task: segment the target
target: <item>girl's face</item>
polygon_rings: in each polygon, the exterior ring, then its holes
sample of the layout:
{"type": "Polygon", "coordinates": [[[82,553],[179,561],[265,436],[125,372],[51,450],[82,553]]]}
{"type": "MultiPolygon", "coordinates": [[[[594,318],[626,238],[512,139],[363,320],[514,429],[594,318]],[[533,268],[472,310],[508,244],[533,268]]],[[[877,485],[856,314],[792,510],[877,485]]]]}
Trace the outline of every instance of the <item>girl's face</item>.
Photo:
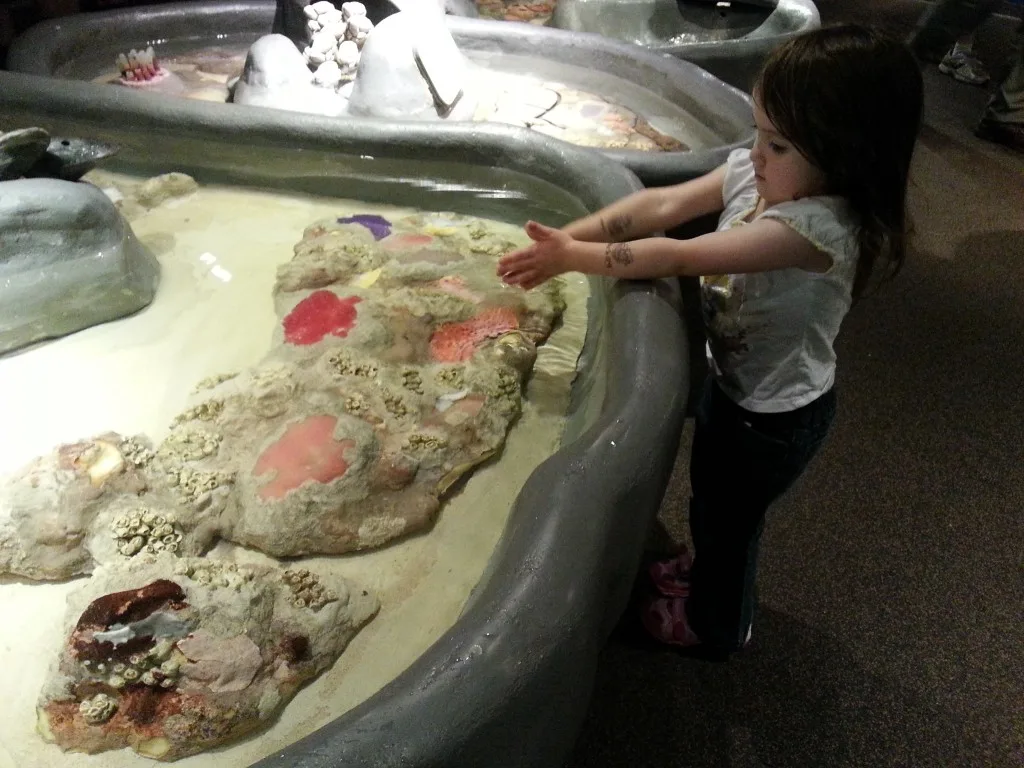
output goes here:
{"type": "Polygon", "coordinates": [[[805,197],[826,194],[826,179],[824,173],[803,156],[794,145],[778,132],[761,107],[755,94],[753,112],[758,135],[751,153],[751,159],[754,166],[758,193],[768,206],[805,197]]]}

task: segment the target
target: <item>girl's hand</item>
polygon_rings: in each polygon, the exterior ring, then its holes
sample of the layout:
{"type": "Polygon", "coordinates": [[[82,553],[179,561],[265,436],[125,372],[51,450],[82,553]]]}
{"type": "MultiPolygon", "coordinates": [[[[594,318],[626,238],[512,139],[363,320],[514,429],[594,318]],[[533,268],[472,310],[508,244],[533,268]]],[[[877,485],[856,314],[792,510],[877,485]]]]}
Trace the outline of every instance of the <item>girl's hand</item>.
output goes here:
{"type": "Polygon", "coordinates": [[[526,234],[534,241],[532,245],[509,253],[499,259],[497,273],[502,280],[511,285],[518,285],[527,290],[537,286],[551,278],[568,271],[569,249],[575,241],[571,236],[559,230],[545,226],[530,220],[525,227],[526,234]]]}

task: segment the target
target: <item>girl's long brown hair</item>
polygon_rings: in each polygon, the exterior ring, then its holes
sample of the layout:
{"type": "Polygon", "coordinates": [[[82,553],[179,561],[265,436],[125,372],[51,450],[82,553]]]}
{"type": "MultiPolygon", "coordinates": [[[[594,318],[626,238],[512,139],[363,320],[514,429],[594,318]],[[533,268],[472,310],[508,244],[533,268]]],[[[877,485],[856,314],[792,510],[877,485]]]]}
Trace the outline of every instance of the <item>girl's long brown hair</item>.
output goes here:
{"type": "Polygon", "coordinates": [[[841,25],[816,30],[790,40],[770,54],[754,88],[755,98],[777,130],[826,175],[829,194],[845,197],[860,217],[860,256],[853,288],[854,299],[861,295],[873,275],[880,272],[882,279],[895,275],[903,265],[906,249],[906,194],[910,164],[923,110],[923,87],[920,69],[906,45],[875,30],[857,25],[841,25]]]}

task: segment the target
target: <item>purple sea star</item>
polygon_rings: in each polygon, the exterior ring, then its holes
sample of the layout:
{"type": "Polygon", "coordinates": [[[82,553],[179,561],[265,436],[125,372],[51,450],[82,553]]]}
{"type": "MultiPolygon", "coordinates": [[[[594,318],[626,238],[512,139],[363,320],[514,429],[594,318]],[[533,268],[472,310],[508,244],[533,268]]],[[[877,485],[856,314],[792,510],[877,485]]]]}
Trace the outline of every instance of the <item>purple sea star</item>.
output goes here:
{"type": "Polygon", "coordinates": [[[344,224],[355,223],[366,227],[377,241],[389,236],[391,232],[391,223],[386,219],[381,216],[372,214],[358,214],[350,217],[338,218],[338,224],[344,224]]]}

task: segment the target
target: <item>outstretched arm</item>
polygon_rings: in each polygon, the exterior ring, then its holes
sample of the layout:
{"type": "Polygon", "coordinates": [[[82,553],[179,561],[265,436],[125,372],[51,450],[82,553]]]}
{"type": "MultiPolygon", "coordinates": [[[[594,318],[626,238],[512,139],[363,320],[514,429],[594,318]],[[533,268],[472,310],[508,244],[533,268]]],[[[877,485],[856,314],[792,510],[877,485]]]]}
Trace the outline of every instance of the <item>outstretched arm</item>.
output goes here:
{"type": "Polygon", "coordinates": [[[661,237],[618,243],[589,243],[576,240],[564,232],[532,222],[527,223],[527,232],[534,241],[531,246],[509,254],[499,260],[498,273],[506,283],[529,289],[558,274],[571,271],[631,279],[761,272],[794,267],[822,273],[831,267],[831,258],[784,223],[773,219],[760,219],[747,225],[686,240],[678,240],[661,237]]]}
{"type": "Polygon", "coordinates": [[[561,230],[578,241],[607,243],[631,239],[674,227],[703,215],[723,210],[722,190],[725,177],[725,165],[701,177],[673,186],[641,190],[614,203],[595,213],[566,225],[561,230]]]}

